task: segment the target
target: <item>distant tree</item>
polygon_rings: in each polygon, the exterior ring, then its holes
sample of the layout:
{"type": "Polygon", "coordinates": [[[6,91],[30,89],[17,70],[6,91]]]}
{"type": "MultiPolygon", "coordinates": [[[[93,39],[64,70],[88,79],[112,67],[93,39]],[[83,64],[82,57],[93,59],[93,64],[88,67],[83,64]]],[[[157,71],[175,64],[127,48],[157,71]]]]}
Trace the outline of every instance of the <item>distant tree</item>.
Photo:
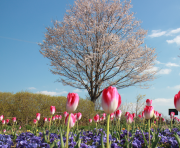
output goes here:
{"type": "Polygon", "coordinates": [[[136,118],[139,114],[139,113],[143,111],[146,104],[147,103],[143,100],[146,95],[143,95],[139,94],[136,98],[136,108],[135,106],[136,118]]]}
{"type": "Polygon", "coordinates": [[[129,9],[132,8],[131,1],[107,0],[76,0],[65,15],[63,21],[53,21],[53,27],[46,27],[47,31],[45,34],[45,40],[39,44],[41,48],[40,53],[45,57],[51,60],[51,64],[52,68],[51,71],[53,74],[62,76],[57,81],[62,83],[64,85],[68,85],[80,89],[87,89],[89,96],[94,103],[99,97],[104,89],[110,86],[114,86],[118,89],[125,88],[131,86],[149,87],[146,82],[153,80],[155,77],[156,71],[152,70],[156,60],[155,49],[149,48],[147,46],[143,45],[145,36],[148,33],[140,27],[140,21],[135,20],[134,13],[131,13],[129,9]]]}

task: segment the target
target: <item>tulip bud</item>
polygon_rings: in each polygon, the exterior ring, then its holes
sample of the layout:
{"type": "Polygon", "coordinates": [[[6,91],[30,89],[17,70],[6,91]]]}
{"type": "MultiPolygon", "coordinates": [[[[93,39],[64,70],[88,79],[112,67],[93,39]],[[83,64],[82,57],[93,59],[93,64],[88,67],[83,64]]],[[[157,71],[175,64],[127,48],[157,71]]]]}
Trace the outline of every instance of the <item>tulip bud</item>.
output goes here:
{"type": "Polygon", "coordinates": [[[148,99],[146,101],[146,105],[148,106],[152,106],[152,100],[148,99]]]}
{"type": "Polygon", "coordinates": [[[132,114],[133,116],[134,119],[136,116],[136,114],[135,113],[132,114]]]}
{"type": "Polygon", "coordinates": [[[5,134],[6,130],[6,129],[4,129],[3,131],[5,134]]]}
{"type": "Polygon", "coordinates": [[[140,115],[137,116],[141,119],[143,117],[140,115]]]}
{"type": "Polygon", "coordinates": [[[2,120],[2,124],[4,125],[6,121],[4,120],[2,120]]]}
{"type": "Polygon", "coordinates": [[[33,123],[36,124],[37,122],[36,118],[35,120],[34,118],[33,123]]]}
{"type": "Polygon", "coordinates": [[[69,114],[65,111],[63,114],[64,114],[64,118],[65,117],[69,114]]]}
{"type": "Polygon", "coordinates": [[[146,106],[144,109],[144,115],[146,119],[151,119],[153,117],[154,111],[153,107],[151,106],[146,106]]]}
{"type": "Polygon", "coordinates": [[[179,90],[178,95],[177,93],[174,97],[174,105],[177,111],[178,110],[180,113],[180,92],[179,90]]]}
{"type": "Polygon", "coordinates": [[[77,112],[77,120],[80,120],[82,116],[83,115],[79,112],[78,114],[77,112]]]}
{"type": "Polygon", "coordinates": [[[102,93],[102,107],[105,113],[110,114],[117,110],[118,109],[118,105],[122,103],[120,103],[121,98],[120,100],[120,95],[119,95],[117,90],[116,87],[113,87],[111,86],[106,89],[107,88],[105,88],[102,93]]]}
{"type": "Polygon", "coordinates": [[[67,97],[66,108],[69,113],[71,113],[75,111],[79,103],[79,97],[77,93],[69,93],[67,97]]]}
{"type": "Polygon", "coordinates": [[[50,113],[53,115],[54,114],[56,110],[55,106],[51,106],[50,109],[50,113]]]}
{"type": "Polygon", "coordinates": [[[44,122],[48,121],[47,120],[46,116],[45,118],[44,116],[44,122]]]}
{"type": "Polygon", "coordinates": [[[133,121],[133,115],[132,114],[128,114],[127,119],[126,117],[127,124],[131,124],[133,121]]]}
{"type": "Polygon", "coordinates": [[[61,120],[62,118],[62,116],[60,114],[58,119],[61,120]]]}
{"type": "Polygon", "coordinates": [[[49,123],[51,120],[51,118],[48,118],[49,123]]]}
{"type": "Polygon", "coordinates": [[[94,122],[99,122],[99,115],[97,113],[94,117],[94,122]]]}
{"type": "Polygon", "coordinates": [[[9,119],[6,119],[6,123],[8,124],[9,123],[9,119]]]}
{"type": "Polygon", "coordinates": [[[89,119],[89,123],[92,123],[92,119],[89,119]]]}
{"type": "Polygon", "coordinates": [[[0,121],[2,121],[4,119],[4,115],[1,115],[0,117],[0,121]]]}
{"type": "Polygon", "coordinates": [[[59,119],[59,115],[55,115],[55,119],[59,119]]]}
{"type": "Polygon", "coordinates": [[[162,117],[162,114],[159,114],[159,117],[162,117]]]}
{"type": "Polygon", "coordinates": [[[16,117],[13,117],[12,120],[14,122],[16,122],[16,117]]]}
{"type": "MultiPolygon", "coordinates": [[[[70,118],[69,124],[69,128],[72,128],[75,124],[76,120],[74,115],[73,114],[69,114],[71,115],[70,118]]],[[[65,123],[67,127],[68,121],[68,119],[69,115],[67,115],[65,119],[65,123]]]]}
{"type": "Polygon", "coordinates": [[[19,129],[21,129],[21,126],[19,126],[19,129]]]}
{"type": "Polygon", "coordinates": [[[55,121],[55,116],[54,117],[53,115],[52,120],[55,121]]]}
{"type": "Polygon", "coordinates": [[[36,118],[39,122],[40,118],[40,113],[36,113],[36,118]]]}

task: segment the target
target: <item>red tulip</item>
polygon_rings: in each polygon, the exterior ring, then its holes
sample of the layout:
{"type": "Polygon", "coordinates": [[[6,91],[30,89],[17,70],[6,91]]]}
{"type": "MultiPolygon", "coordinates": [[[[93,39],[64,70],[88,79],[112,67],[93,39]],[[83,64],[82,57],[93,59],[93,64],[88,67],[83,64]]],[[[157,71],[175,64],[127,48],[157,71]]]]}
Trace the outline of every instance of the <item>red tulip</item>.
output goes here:
{"type": "Polygon", "coordinates": [[[92,123],[92,119],[89,119],[89,123],[92,123]]]}
{"type": "Polygon", "coordinates": [[[6,123],[8,124],[9,123],[9,119],[6,119],[6,123]]]}
{"type": "Polygon", "coordinates": [[[136,114],[135,113],[132,114],[133,116],[134,119],[136,116],[136,114]]]}
{"type": "Polygon", "coordinates": [[[162,114],[159,114],[159,117],[162,117],[162,114]]]}
{"type": "Polygon", "coordinates": [[[144,115],[146,119],[151,119],[153,116],[154,112],[154,108],[151,106],[146,106],[144,109],[144,115]]]}
{"type": "Polygon", "coordinates": [[[148,106],[152,106],[152,100],[148,99],[146,101],[146,105],[148,106]]]}
{"type": "Polygon", "coordinates": [[[2,124],[5,124],[7,122],[4,120],[2,120],[2,124]]]}
{"type": "Polygon", "coordinates": [[[49,123],[51,120],[51,118],[48,118],[49,123]]]}
{"type": "Polygon", "coordinates": [[[132,114],[128,114],[127,119],[126,117],[127,124],[131,124],[133,121],[133,115],[132,114]]]}
{"type": "Polygon", "coordinates": [[[165,122],[165,119],[163,118],[162,117],[162,121],[165,122]]]}
{"type": "Polygon", "coordinates": [[[94,121],[97,122],[99,122],[99,115],[97,113],[94,117],[94,121]]]}
{"type": "Polygon", "coordinates": [[[141,119],[142,116],[140,115],[137,116],[141,119]]]}
{"type": "Polygon", "coordinates": [[[56,110],[55,106],[51,106],[50,109],[50,113],[53,115],[54,114],[56,110]]]}
{"type": "Polygon", "coordinates": [[[33,123],[36,124],[37,122],[36,118],[35,120],[34,118],[33,123]]]}
{"type": "Polygon", "coordinates": [[[83,115],[79,112],[78,114],[77,112],[77,120],[80,120],[82,116],[83,115]]]}
{"type": "Polygon", "coordinates": [[[65,111],[63,114],[64,114],[64,118],[65,117],[69,114],[65,111]]]}
{"type": "Polygon", "coordinates": [[[48,121],[47,120],[46,116],[45,118],[44,116],[44,122],[48,121]]]}
{"type": "Polygon", "coordinates": [[[69,93],[67,97],[66,108],[69,113],[71,113],[75,111],[78,105],[79,101],[79,97],[77,93],[69,93]]]}
{"type": "Polygon", "coordinates": [[[178,95],[177,93],[174,97],[174,105],[176,109],[176,110],[180,111],[180,92],[179,90],[178,95]]]}
{"type": "Polygon", "coordinates": [[[110,114],[117,110],[119,104],[122,104],[118,101],[120,101],[120,95],[119,95],[117,90],[116,87],[113,87],[111,86],[106,89],[107,88],[105,88],[102,93],[102,107],[105,113],[110,114]]]}
{"type": "MultiPolygon", "coordinates": [[[[72,116],[70,116],[69,127],[70,128],[74,126],[76,121],[75,116],[73,114],[69,114],[72,116]]],[[[65,119],[65,123],[67,127],[68,121],[68,119],[69,115],[67,115],[65,119]]]]}
{"type": "Polygon", "coordinates": [[[0,118],[1,122],[4,118],[4,115],[1,115],[0,118]]]}
{"type": "Polygon", "coordinates": [[[16,122],[16,117],[13,117],[12,120],[14,122],[16,122]]]}
{"type": "Polygon", "coordinates": [[[36,113],[36,118],[39,122],[40,118],[40,113],[36,113]]]}

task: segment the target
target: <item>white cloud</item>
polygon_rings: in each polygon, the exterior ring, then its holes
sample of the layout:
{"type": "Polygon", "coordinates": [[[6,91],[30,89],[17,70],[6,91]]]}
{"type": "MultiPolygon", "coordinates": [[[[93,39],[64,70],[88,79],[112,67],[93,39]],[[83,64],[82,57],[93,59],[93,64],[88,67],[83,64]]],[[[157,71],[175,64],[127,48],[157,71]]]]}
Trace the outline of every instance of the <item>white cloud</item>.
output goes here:
{"type": "Polygon", "coordinates": [[[171,89],[180,90],[180,85],[175,85],[177,86],[169,87],[169,86],[166,88],[171,89]]]}
{"type": "Polygon", "coordinates": [[[155,63],[158,64],[163,64],[161,62],[156,60],[155,63]]]}
{"type": "Polygon", "coordinates": [[[87,89],[85,89],[84,92],[87,93],[88,93],[87,89]]]}
{"type": "Polygon", "coordinates": [[[37,88],[33,87],[29,87],[28,89],[32,90],[37,88]]]}
{"type": "Polygon", "coordinates": [[[40,94],[42,94],[54,96],[65,94],[69,93],[67,91],[63,91],[58,93],[57,92],[45,91],[40,91],[39,93],[39,91],[35,93],[40,94]]]}
{"type": "Polygon", "coordinates": [[[79,89],[76,89],[72,91],[75,92],[77,93],[78,92],[83,92],[79,89]]]}
{"type": "Polygon", "coordinates": [[[178,59],[174,57],[175,58],[171,58],[174,60],[178,59]]]}
{"type": "Polygon", "coordinates": [[[158,71],[158,67],[153,66],[143,72],[144,73],[151,73],[157,71],[158,71]]]}
{"type": "Polygon", "coordinates": [[[172,29],[169,33],[165,34],[168,36],[169,35],[175,34],[180,32],[180,28],[178,28],[173,30],[172,29]]]}
{"type": "Polygon", "coordinates": [[[149,37],[154,38],[154,37],[158,37],[162,36],[166,34],[166,31],[154,30],[152,30],[152,34],[150,35],[149,36],[149,37]]]}
{"type": "Polygon", "coordinates": [[[166,40],[166,41],[168,44],[175,43],[178,45],[180,45],[180,34],[178,37],[177,35],[174,39],[170,40],[166,40]]]}
{"type": "Polygon", "coordinates": [[[179,74],[180,76],[180,73],[179,74]]]}
{"type": "Polygon", "coordinates": [[[178,67],[180,66],[175,63],[172,63],[170,62],[166,64],[166,66],[171,67],[178,67]]]}
{"type": "Polygon", "coordinates": [[[162,69],[156,74],[169,74],[171,71],[171,69],[162,69]]]}
{"type": "Polygon", "coordinates": [[[160,106],[173,107],[174,107],[174,99],[173,98],[169,99],[163,98],[158,98],[153,100],[152,101],[152,106],[156,107],[154,106],[156,106],[160,108],[162,107],[160,106]]]}

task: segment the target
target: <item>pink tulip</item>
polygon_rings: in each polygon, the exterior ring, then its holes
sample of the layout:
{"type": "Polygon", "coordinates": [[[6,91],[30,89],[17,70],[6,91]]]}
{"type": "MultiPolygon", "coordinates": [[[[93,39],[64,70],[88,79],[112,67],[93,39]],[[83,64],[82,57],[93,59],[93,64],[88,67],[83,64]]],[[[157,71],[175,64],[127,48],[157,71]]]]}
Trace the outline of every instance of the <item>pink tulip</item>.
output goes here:
{"type": "Polygon", "coordinates": [[[106,89],[107,88],[105,88],[102,93],[102,107],[105,113],[110,114],[117,110],[119,104],[122,104],[118,101],[120,101],[120,95],[119,95],[117,90],[116,87],[113,87],[111,86],[106,89]]]}
{"type": "Polygon", "coordinates": [[[0,117],[0,121],[2,121],[4,119],[4,115],[1,115],[0,117]]]}
{"type": "Polygon", "coordinates": [[[69,114],[65,111],[63,114],[64,114],[64,118],[65,117],[69,114]]]}
{"type": "Polygon", "coordinates": [[[102,121],[102,118],[100,118],[100,121],[102,121]]]}
{"type": "Polygon", "coordinates": [[[89,119],[89,123],[92,123],[92,119],[89,119]]]}
{"type": "Polygon", "coordinates": [[[8,124],[9,123],[9,119],[6,119],[6,123],[8,124]]]}
{"type": "Polygon", "coordinates": [[[156,124],[156,121],[154,121],[154,124],[156,124]]]}
{"type": "Polygon", "coordinates": [[[61,114],[60,116],[59,114],[59,120],[63,119],[62,118],[61,114]]]}
{"type": "Polygon", "coordinates": [[[97,113],[94,117],[94,122],[99,122],[99,115],[97,113]]]}
{"type": "Polygon", "coordinates": [[[12,120],[14,122],[16,122],[16,117],[13,117],[12,120]]]}
{"type": "Polygon", "coordinates": [[[59,115],[55,115],[55,119],[59,119],[59,115]]]}
{"type": "Polygon", "coordinates": [[[36,113],[36,118],[39,122],[40,118],[40,113],[36,113]]]}
{"type": "Polygon", "coordinates": [[[2,121],[3,126],[6,122],[5,120],[2,120],[2,121]]]}
{"type": "Polygon", "coordinates": [[[6,129],[4,129],[3,131],[5,134],[6,130],[6,129]]]}
{"type": "Polygon", "coordinates": [[[155,113],[155,114],[158,119],[159,115],[158,111],[155,112],[155,113]]]}
{"type": "Polygon", "coordinates": [[[171,112],[170,116],[171,114],[171,117],[174,117],[175,113],[176,112],[171,112]]]}
{"type": "Polygon", "coordinates": [[[77,112],[77,120],[80,120],[82,116],[83,115],[79,112],[78,114],[77,112]]]}
{"type": "Polygon", "coordinates": [[[51,118],[48,118],[49,123],[51,120],[51,118]]]}
{"type": "Polygon", "coordinates": [[[177,111],[178,110],[180,113],[180,92],[179,90],[178,95],[177,93],[174,97],[174,105],[177,111]]]}
{"type": "Polygon", "coordinates": [[[126,119],[130,113],[128,112],[126,112],[125,115],[126,119]]]}
{"type": "Polygon", "coordinates": [[[151,106],[146,106],[144,109],[144,115],[146,119],[151,119],[153,116],[154,112],[154,108],[151,106]]]}
{"type": "Polygon", "coordinates": [[[113,117],[109,119],[111,120],[112,121],[113,121],[113,117]]]}
{"type": "Polygon", "coordinates": [[[75,118],[77,119],[77,113],[74,113],[75,118]]]}
{"type": "Polygon", "coordinates": [[[177,121],[179,119],[176,117],[173,118],[177,121]]]}
{"type": "Polygon", "coordinates": [[[121,102],[121,97],[119,93],[118,96],[118,106],[116,110],[118,110],[119,106],[120,108],[121,102]]]}
{"type": "MultiPolygon", "coordinates": [[[[73,114],[69,114],[71,115],[70,118],[69,124],[69,128],[73,127],[75,125],[76,119],[74,115],[73,114]]],[[[67,115],[65,119],[65,123],[67,127],[68,121],[68,119],[69,115],[67,115]]]]}
{"type": "Polygon", "coordinates": [[[103,116],[106,117],[106,113],[103,113],[103,116]]]}
{"type": "Polygon", "coordinates": [[[141,119],[142,116],[140,115],[137,116],[141,119]]]}
{"type": "Polygon", "coordinates": [[[146,101],[146,105],[148,106],[152,106],[152,100],[148,99],[146,101]]]}
{"type": "Polygon", "coordinates": [[[133,115],[132,114],[128,114],[127,119],[126,117],[127,124],[131,124],[133,121],[133,115]]]}
{"type": "Polygon", "coordinates": [[[136,114],[135,113],[132,114],[133,116],[134,119],[136,116],[136,114]]]}
{"type": "Polygon", "coordinates": [[[105,119],[105,117],[103,115],[102,118],[103,122],[105,119]]]}
{"type": "Polygon", "coordinates": [[[67,97],[66,108],[69,113],[71,113],[75,111],[79,103],[79,97],[77,93],[69,93],[67,97]]]}
{"type": "Polygon", "coordinates": [[[53,115],[54,114],[56,110],[55,106],[51,106],[50,109],[50,113],[53,115]]]}
{"type": "Polygon", "coordinates": [[[46,116],[45,118],[44,116],[44,122],[48,121],[47,120],[46,116]]]}
{"type": "Polygon", "coordinates": [[[52,120],[55,121],[55,116],[54,117],[53,115],[52,120]]]}
{"type": "Polygon", "coordinates": [[[117,110],[115,113],[116,118],[119,119],[121,118],[121,110],[117,110]]]}
{"type": "Polygon", "coordinates": [[[36,118],[35,120],[34,118],[33,123],[36,124],[37,122],[36,118]]]}
{"type": "Polygon", "coordinates": [[[111,113],[110,116],[110,118],[113,118],[114,117],[114,113],[111,113]]]}
{"type": "Polygon", "coordinates": [[[21,126],[19,126],[19,129],[21,129],[21,126]]]}
{"type": "Polygon", "coordinates": [[[162,117],[162,121],[165,122],[165,119],[163,118],[162,117]]]}

